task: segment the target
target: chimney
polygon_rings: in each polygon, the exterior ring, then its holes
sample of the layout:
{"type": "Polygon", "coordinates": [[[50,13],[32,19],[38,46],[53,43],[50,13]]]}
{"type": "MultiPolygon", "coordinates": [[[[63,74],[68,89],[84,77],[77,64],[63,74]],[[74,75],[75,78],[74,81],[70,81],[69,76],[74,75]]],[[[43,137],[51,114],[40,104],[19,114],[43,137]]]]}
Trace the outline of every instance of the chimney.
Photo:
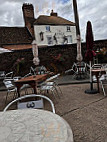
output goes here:
{"type": "Polygon", "coordinates": [[[32,35],[33,37],[34,35],[33,22],[31,22],[35,19],[34,16],[34,9],[33,5],[28,3],[24,3],[22,7],[23,15],[25,24],[25,28],[26,26],[32,35]]]}
{"type": "Polygon", "coordinates": [[[53,9],[50,14],[50,16],[56,16],[57,18],[58,14],[54,12],[53,13],[53,9]]]}
{"type": "Polygon", "coordinates": [[[31,18],[34,18],[34,10],[33,5],[28,3],[24,3],[22,7],[23,13],[25,24],[26,27],[28,21],[26,20],[30,17],[31,18]]]}

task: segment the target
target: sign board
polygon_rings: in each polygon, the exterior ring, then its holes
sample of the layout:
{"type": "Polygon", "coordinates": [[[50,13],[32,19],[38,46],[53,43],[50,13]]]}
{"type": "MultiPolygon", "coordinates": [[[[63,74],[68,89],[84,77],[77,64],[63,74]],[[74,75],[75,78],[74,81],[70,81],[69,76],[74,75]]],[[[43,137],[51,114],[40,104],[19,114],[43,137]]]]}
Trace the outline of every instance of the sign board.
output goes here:
{"type": "Polygon", "coordinates": [[[44,104],[43,106],[43,99],[39,99],[41,100],[32,101],[22,102],[18,102],[17,107],[19,109],[24,109],[31,108],[38,109],[43,108],[44,104]]]}

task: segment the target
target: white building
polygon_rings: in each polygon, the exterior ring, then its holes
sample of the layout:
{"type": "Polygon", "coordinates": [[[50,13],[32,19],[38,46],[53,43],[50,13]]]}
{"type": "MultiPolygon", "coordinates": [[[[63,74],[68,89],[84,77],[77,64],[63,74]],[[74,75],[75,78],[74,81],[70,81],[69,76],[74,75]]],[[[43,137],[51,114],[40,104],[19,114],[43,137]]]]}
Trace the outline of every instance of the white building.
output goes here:
{"type": "Polygon", "coordinates": [[[52,11],[50,15],[51,16],[48,16],[42,15],[37,18],[34,23],[34,33],[36,41],[39,46],[47,46],[60,45],[76,43],[77,39],[76,41],[76,30],[75,23],[74,23],[63,18],[58,16],[57,13],[55,13],[52,11]]]}

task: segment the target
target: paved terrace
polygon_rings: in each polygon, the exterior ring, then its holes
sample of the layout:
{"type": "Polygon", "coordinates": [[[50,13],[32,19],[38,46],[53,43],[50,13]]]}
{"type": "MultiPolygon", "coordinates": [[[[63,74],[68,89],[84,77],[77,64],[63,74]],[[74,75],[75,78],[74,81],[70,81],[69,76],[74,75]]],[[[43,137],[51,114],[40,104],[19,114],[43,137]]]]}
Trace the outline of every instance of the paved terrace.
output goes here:
{"type": "MultiPolygon", "coordinates": [[[[86,94],[83,92],[87,89],[89,89],[90,85],[89,83],[85,83],[84,80],[81,80],[82,84],[78,84],[80,82],[79,81],[75,82],[71,82],[70,80],[70,76],[67,76],[69,80],[69,82],[70,83],[66,84],[66,76],[65,79],[60,78],[59,83],[61,84],[62,80],[64,83],[65,84],[60,86],[63,93],[63,97],[62,95],[60,99],[58,97],[56,101],[53,96],[49,95],[51,96],[48,95],[53,101],[55,105],[56,111],[56,113],[62,117],[68,122],[72,129],[74,136],[74,142],[107,142],[107,97],[104,97],[103,94],[102,89],[100,93],[94,94],[86,94]],[[73,84],[76,83],[78,83],[77,84],[73,84]]],[[[0,111],[2,111],[4,107],[4,106],[6,91],[1,91],[0,94],[0,111]]],[[[45,103],[45,107],[49,109],[50,109],[48,104],[45,103]]],[[[12,97],[11,95],[8,99],[8,102],[11,101],[12,97]]],[[[94,84],[94,88],[97,88],[96,85],[97,84],[94,84]]],[[[22,94],[23,96],[23,91],[22,94]]]]}

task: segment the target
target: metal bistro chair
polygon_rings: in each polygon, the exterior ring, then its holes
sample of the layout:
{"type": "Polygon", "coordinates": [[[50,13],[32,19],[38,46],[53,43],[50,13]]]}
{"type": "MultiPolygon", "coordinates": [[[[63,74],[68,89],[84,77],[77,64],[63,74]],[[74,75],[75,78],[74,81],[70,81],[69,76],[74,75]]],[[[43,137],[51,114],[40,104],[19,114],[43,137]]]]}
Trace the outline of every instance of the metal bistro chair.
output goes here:
{"type": "Polygon", "coordinates": [[[78,61],[77,66],[77,74],[81,73],[82,74],[86,74],[87,70],[87,64],[85,62],[81,62],[79,63],[78,61]]]}
{"type": "Polygon", "coordinates": [[[30,68],[30,73],[33,75],[38,75],[47,73],[47,70],[45,66],[39,66],[35,68],[31,67],[30,68]]]}
{"type": "Polygon", "coordinates": [[[75,62],[74,62],[71,69],[66,70],[65,73],[66,74],[70,72],[73,72],[73,78],[77,73],[77,66],[75,62]]]}
{"type": "Polygon", "coordinates": [[[5,71],[0,71],[0,79],[4,79],[5,75],[5,71]]]}
{"type": "MultiPolygon", "coordinates": [[[[4,109],[4,112],[7,111],[8,108],[13,104],[17,102],[20,103],[20,101],[25,99],[28,98],[35,98],[39,97],[39,98],[47,100],[51,105],[52,109],[52,112],[55,113],[55,108],[53,102],[47,97],[42,95],[34,94],[29,94],[31,95],[26,95],[18,98],[9,103],[4,109]]],[[[32,102],[28,103],[30,102],[27,102],[26,107],[27,108],[36,108],[33,102],[32,100],[32,102]]]]}
{"type": "Polygon", "coordinates": [[[102,75],[105,77],[101,80],[100,79],[102,89],[103,91],[104,96],[107,96],[106,90],[107,88],[107,64],[104,66],[102,67],[106,69],[105,70],[106,74],[102,75]]]}
{"type": "Polygon", "coordinates": [[[105,89],[106,90],[107,89],[106,85],[107,87],[107,75],[106,75],[105,79],[100,81],[101,83],[102,88],[104,96],[107,96],[105,89]]]}
{"type": "Polygon", "coordinates": [[[100,64],[93,64],[92,67],[92,69],[101,69],[102,67],[102,65],[100,64]]]}
{"type": "Polygon", "coordinates": [[[17,98],[17,89],[13,83],[13,80],[10,80],[7,79],[3,80],[3,82],[7,90],[7,93],[5,103],[6,105],[8,95],[13,92],[14,92],[14,94],[13,99],[16,95],[17,98]]]}
{"type": "Polygon", "coordinates": [[[12,79],[13,77],[13,70],[12,72],[6,73],[4,79],[12,79]]]}
{"type": "Polygon", "coordinates": [[[43,74],[47,73],[47,70],[45,66],[39,66],[35,68],[35,69],[36,74],[40,75],[38,74],[43,74]]]}
{"type": "Polygon", "coordinates": [[[14,76],[13,79],[15,81],[17,81],[23,77],[19,76],[14,76]]]}
{"type": "Polygon", "coordinates": [[[45,82],[41,83],[41,86],[40,86],[40,94],[41,92],[46,92],[49,93],[49,90],[54,96],[55,97],[55,94],[57,94],[60,99],[59,91],[60,91],[60,92],[63,95],[62,91],[61,90],[58,84],[57,83],[54,79],[57,79],[60,76],[60,74],[57,74],[45,80],[45,82]],[[60,90],[58,91],[58,90],[60,90]],[[54,94],[54,93],[56,93],[54,94]]]}
{"type": "Polygon", "coordinates": [[[32,75],[36,75],[36,73],[35,69],[31,66],[30,68],[30,72],[32,75]]]}
{"type": "MultiPolygon", "coordinates": [[[[25,90],[25,94],[29,94],[28,93],[27,89],[30,88],[31,88],[33,94],[33,90],[29,84],[24,84],[21,88],[21,90],[25,90]]],[[[22,78],[28,77],[29,76],[33,76],[31,75],[33,74],[29,73],[27,74],[23,77],[22,78]]]]}

